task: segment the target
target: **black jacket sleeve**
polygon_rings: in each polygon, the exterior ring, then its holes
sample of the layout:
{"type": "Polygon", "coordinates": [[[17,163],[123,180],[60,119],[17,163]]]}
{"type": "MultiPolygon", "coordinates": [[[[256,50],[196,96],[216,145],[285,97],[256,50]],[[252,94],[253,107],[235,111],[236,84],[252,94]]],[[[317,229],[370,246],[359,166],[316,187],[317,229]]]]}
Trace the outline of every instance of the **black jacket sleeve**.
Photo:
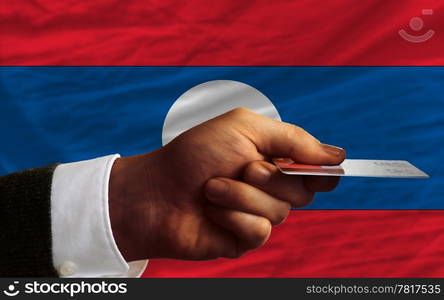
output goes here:
{"type": "Polygon", "coordinates": [[[50,204],[52,177],[56,165],[51,165],[46,167],[31,169],[0,177],[0,277],[19,277],[26,276],[53,277],[57,276],[52,261],[52,242],[50,204]]]}

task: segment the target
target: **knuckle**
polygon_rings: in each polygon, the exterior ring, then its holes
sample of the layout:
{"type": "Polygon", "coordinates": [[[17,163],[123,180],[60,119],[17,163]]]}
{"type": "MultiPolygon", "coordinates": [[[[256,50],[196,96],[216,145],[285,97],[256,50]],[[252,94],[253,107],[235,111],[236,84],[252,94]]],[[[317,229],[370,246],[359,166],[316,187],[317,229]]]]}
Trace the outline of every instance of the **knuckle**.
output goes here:
{"type": "Polygon", "coordinates": [[[301,134],[305,133],[305,130],[299,126],[292,124],[288,124],[289,128],[288,132],[289,138],[295,138],[300,137],[301,134]]]}
{"type": "Polygon", "coordinates": [[[284,222],[288,216],[289,214],[290,204],[288,203],[284,205],[283,206],[283,207],[276,211],[271,220],[272,225],[278,225],[284,222]]]}
{"type": "Polygon", "coordinates": [[[217,203],[223,203],[230,200],[230,199],[232,192],[232,187],[230,182],[224,179],[217,177],[209,180],[205,185],[205,194],[208,199],[212,202],[217,203]]]}
{"type": "Polygon", "coordinates": [[[312,192],[307,192],[304,196],[293,200],[294,201],[291,201],[293,207],[304,207],[308,205],[313,201],[314,197],[314,193],[312,192]]]}
{"type": "Polygon", "coordinates": [[[253,248],[255,248],[259,247],[265,243],[268,239],[270,235],[272,226],[269,220],[265,218],[261,218],[259,222],[258,220],[253,234],[253,248]]]}
{"type": "MultiPolygon", "coordinates": [[[[296,125],[287,123],[288,129],[287,131],[286,129],[286,139],[289,141],[295,141],[300,139],[304,131],[302,128],[296,125]]],[[[298,155],[300,151],[299,147],[297,143],[291,143],[288,151],[289,151],[288,155],[289,157],[293,157],[298,156],[298,155]]]]}
{"type": "Polygon", "coordinates": [[[263,169],[262,162],[260,161],[252,161],[254,162],[250,162],[245,168],[244,173],[244,179],[249,180],[253,179],[253,180],[257,177],[258,169],[259,171],[262,167],[263,169]]]}
{"type": "Polygon", "coordinates": [[[299,126],[293,124],[285,123],[289,126],[287,132],[287,138],[292,139],[300,139],[302,138],[319,142],[318,140],[303,128],[299,126]]]}
{"type": "Polygon", "coordinates": [[[254,176],[254,174],[256,167],[257,161],[256,163],[255,161],[250,163],[245,167],[244,176],[246,178],[250,178],[253,174],[254,176]]]}
{"type": "Polygon", "coordinates": [[[250,110],[247,109],[243,107],[236,107],[227,113],[235,117],[240,117],[245,116],[245,115],[250,113],[250,110]]]}

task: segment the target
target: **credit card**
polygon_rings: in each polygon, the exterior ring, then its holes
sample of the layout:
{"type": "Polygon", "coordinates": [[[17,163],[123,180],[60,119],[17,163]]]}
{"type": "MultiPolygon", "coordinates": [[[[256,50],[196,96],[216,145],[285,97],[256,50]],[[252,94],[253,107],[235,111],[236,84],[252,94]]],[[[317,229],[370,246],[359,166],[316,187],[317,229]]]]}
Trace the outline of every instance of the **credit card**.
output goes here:
{"type": "Polygon", "coordinates": [[[306,175],[329,176],[344,176],[367,177],[379,177],[402,178],[429,178],[429,175],[417,168],[407,161],[401,160],[377,160],[355,159],[346,159],[339,165],[332,166],[316,165],[312,165],[296,163],[291,159],[287,158],[276,158],[272,160],[282,173],[289,175],[306,175]]]}

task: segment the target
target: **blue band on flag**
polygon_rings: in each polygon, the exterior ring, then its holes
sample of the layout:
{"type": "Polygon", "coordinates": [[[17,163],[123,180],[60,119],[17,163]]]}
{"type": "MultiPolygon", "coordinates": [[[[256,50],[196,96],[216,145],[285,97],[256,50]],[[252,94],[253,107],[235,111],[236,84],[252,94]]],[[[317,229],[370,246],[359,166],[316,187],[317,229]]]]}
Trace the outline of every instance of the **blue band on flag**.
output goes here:
{"type": "Polygon", "coordinates": [[[128,155],[149,151],[161,146],[161,140],[163,121],[170,107],[183,92],[202,82],[218,79],[238,80],[257,88],[273,102],[283,120],[303,127],[323,142],[345,147],[349,158],[404,159],[410,161],[431,175],[427,180],[395,179],[345,178],[334,192],[318,195],[308,209],[444,209],[443,168],[441,164],[444,160],[444,67],[1,67],[0,72],[0,94],[2,106],[0,112],[0,130],[3,141],[0,150],[0,173],[3,174],[21,169],[53,163],[81,160],[112,153],[128,155]]]}

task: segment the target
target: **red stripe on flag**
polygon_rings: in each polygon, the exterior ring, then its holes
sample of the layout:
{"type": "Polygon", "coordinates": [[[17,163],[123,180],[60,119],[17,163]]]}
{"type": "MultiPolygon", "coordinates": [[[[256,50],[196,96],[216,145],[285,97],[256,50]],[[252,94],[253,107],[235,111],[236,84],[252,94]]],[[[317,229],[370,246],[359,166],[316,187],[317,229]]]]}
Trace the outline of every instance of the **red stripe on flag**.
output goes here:
{"type": "Polygon", "coordinates": [[[151,260],[145,273],[144,277],[444,277],[444,211],[438,210],[398,210],[394,211],[380,210],[307,210],[305,211],[293,211],[285,223],[276,227],[268,243],[260,249],[248,253],[239,259],[223,259],[202,262],[155,259],[151,260]]]}
{"type": "Polygon", "coordinates": [[[217,1],[190,0],[181,2],[104,0],[98,1],[62,1],[41,0],[37,1],[9,1],[0,7],[0,65],[181,65],[276,65],[444,65],[444,31],[444,2],[440,0],[412,1],[385,0],[339,1],[237,1],[233,0],[217,1]],[[397,32],[403,29],[412,36],[426,35],[428,30],[434,30],[435,34],[426,42],[414,43],[404,40],[397,32]],[[416,18],[409,29],[412,17],[422,18],[423,24],[416,18]]]}

